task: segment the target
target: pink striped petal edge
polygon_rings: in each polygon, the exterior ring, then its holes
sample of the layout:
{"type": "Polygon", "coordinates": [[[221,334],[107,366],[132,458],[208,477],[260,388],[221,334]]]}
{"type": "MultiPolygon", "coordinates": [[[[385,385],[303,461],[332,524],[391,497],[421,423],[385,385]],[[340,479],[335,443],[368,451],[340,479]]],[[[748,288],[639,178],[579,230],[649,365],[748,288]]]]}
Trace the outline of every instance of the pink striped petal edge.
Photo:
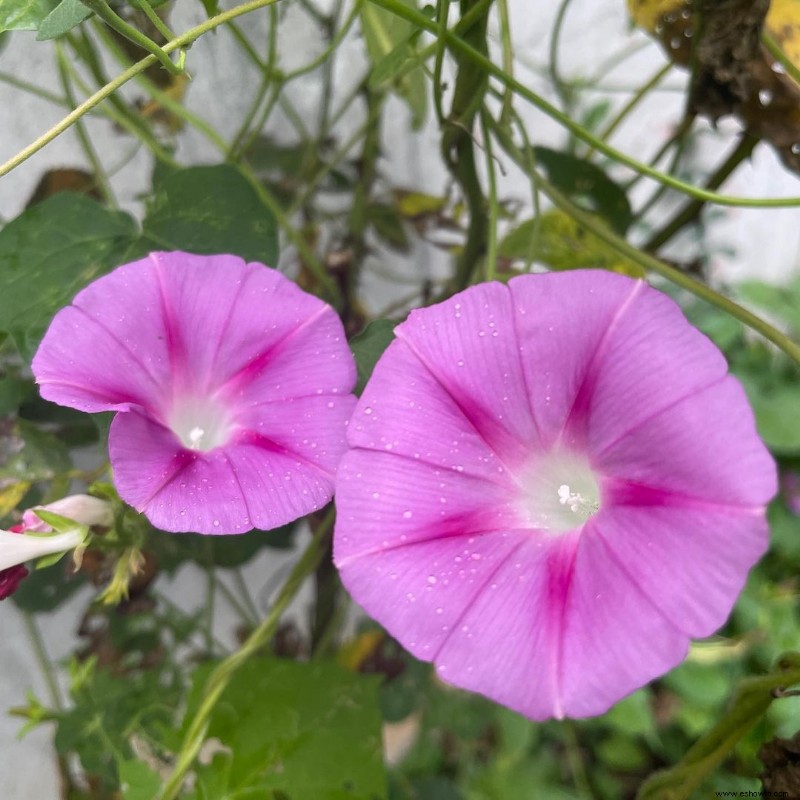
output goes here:
{"type": "Polygon", "coordinates": [[[338,471],[334,559],[354,599],[417,657],[433,662],[442,679],[498,701],[534,719],[600,715],[621,698],[677,665],[685,657],[691,638],[710,635],[724,624],[749,572],[769,544],[764,507],[777,491],[776,466],[757,434],[745,395],[716,346],[687,322],[676,303],[643,282],[597,270],[520,276],[503,285],[492,283],[475,286],[435,306],[412,312],[379,362],[347,429],[350,448],[338,471]]]}
{"type": "Polygon", "coordinates": [[[119,494],[161,529],[216,534],[241,533],[256,527],[268,530],[310,513],[331,500],[336,469],[346,446],[346,427],[354,406],[355,365],[338,315],[327,304],[306,293],[275,270],[228,255],[202,256],[177,252],[156,254],[120,267],[89,285],[55,316],[33,360],[33,370],[43,398],[87,412],[117,411],[109,436],[110,457],[119,494]]]}

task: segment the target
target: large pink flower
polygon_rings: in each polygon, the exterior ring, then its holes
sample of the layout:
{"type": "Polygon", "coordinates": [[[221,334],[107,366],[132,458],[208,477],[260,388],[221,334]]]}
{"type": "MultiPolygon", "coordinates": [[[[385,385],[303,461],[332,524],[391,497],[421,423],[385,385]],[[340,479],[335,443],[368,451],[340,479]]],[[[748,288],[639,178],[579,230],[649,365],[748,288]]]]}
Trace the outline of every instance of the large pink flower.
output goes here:
{"type": "Polygon", "coordinates": [[[644,283],[599,270],[522,277],[474,287],[436,306],[412,313],[378,364],[349,424],[349,451],[338,470],[335,560],[353,597],[417,657],[434,662],[442,679],[485,695],[534,718],[595,715],[683,660],[690,638],[710,635],[724,623],[751,567],[768,545],[764,506],[776,491],[775,465],[757,435],[746,397],[716,347],[686,321],[676,303],[644,283]]]}
{"type": "Polygon", "coordinates": [[[109,447],[115,482],[121,496],[163,530],[223,534],[273,528],[313,511],[330,500],[336,467],[345,448],[345,429],[354,405],[355,368],[339,318],[327,304],[304,292],[277,271],[229,255],[199,256],[182,253],[154,253],[145,259],[121,267],[91,284],[55,316],[32,364],[43,398],[87,412],[117,411],[109,432],[109,447]]]}

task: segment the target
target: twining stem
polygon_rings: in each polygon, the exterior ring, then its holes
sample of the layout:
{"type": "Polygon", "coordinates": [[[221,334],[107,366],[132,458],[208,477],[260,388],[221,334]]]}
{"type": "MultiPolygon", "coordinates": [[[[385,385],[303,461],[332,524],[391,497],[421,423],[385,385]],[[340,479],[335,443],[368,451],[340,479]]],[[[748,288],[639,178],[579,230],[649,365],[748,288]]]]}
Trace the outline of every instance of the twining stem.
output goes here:
{"type": "MultiPolygon", "coordinates": [[[[719,308],[748,326],[773,343],[800,365],[800,345],[759,317],[740,305],[718,293],[702,282],[657,258],[638,249],[616,233],[594,214],[585,211],[574,203],[535,169],[529,175],[542,192],[558,208],[570,216],[581,226],[609,245],[616,252],[650,272],[654,272],[705,301],[719,308]]],[[[524,168],[530,167],[527,157],[514,142],[509,133],[492,119],[489,123],[493,133],[507,154],[518,164],[524,168]]]]}
{"type": "Polygon", "coordinates": [[[148,37],[132,26],[119,16],[108,4],[105,0],[81,0],[81,2],[89,8],[110,27],[126,38],[133,42],[152,55],[172,74],[176,75],[183,72],[183,67],[172,62],[168,55],[168,51],[160,47],[148,37]]]}
{"type": "MultiPolygon", "coordinates": [[[[58,123],[16,155],[0,166],[0,177],[8,173],[32,156],[68,129],[79,119],[89,111],[116,92],[119,88],[154,64],[159,63],[155,55],[148,55],[112,80],[88,98],[58,123]]],[[[240,16],[274,4],[280,0],[249,0],[249,1],[212,17],[165,44],[161,49],[167,54],[181,48],[185,48],[204,34],[240,16]]]]}
{"type": "MultiPolygon", "coordinates": [[[[106,204],[113,208],[117,205],[105,169],[82,121],[76,122],[75,132],[92,170],[94,182],[106,204]]],[[[69,104],[73,108],[77,106],[77,102],[75,98],[65,55],[61,43],[56,40],[55,47],[57,69],[62,87],[69,104]]]]}
{"type": "MultiPolygon", "coordinates": [[[[649,252],[655,252],[685,227],[695,220],[700,214],[706,204],[703,200],[694,199],[690,201],[660,230],[651,236],[642,249],[649,252]]],[[[709,179],[706,185],[710,189],[715,189],[722,185],[740,164],[751,155],[759,139],[754,136],[744,133],[736,147],[709,179]]]]}
{"type": "Polygon", "coordinates": [[[28,611],[23,611],[22,616],[37,662],[47,685],[53,707],[58,710],[63,709],[63,699],[52,667],[52,663],[48,655],[44,641],[34,615],[28,611]]]}
{"type": "Polygon", "coordinates": [[[210,718],[215,706],[237,670],[268,643],[276,631],[283,613],[295,597],[307,577],[313,573],[326,551],[334,513],[332,508],[315,533],[311,541],[290,573],[267,616],[251,634],[240,649],[219,663],[210,675],[204,689],[205,693],[202,703],[189,724],[173,770],[165,783],[159,800],[174,800],[180,791],[187,774],[191,768],[204,741],[210,718]]]}
{"type": "MultiPolygon", "coordinates": [[[[607,144],[553,105],[508,74],[499,66],[464,39],[448,31],[442,34],[446,44],[456,53],[470,61],[486,75],[495,78],[599,152],[641,174],[697,199],[720,205],[740,207],[792,207],[800,205],[800,197],[760,198],[727,196],[697,187],[647,165],[607,144]]],[[[439,32],[437,23],[421,13],[407,6],[400,0],[367,0],[435,35],[439,32]]]]}
{"type": "Polygon", "coordinates": [[[774,670],[766,675],[744,679],[740,684],[734,700],[726,714],[690,748],[679,762],[669,769],[654,773],[642,785],[637,794],[637,800],[688,800],[699,786],[724,759],[738,742],[758,723],[774,700],[781,695],[781,690],[800,682],[800,653],[787,653],[780,658],[774,670]]]}
{"type": "MultiPolygon", "coordinates": [[[[485,72],[462,53],[455,53],[457,73],[450,113],[443,121],[442,130],[441,152],[445,164],[460,186],[467,204],[469,219],[466,241],[458,258],[454,283],[455,289],[463,289],[469,284],[472,274],[485,255],[487,243],[485,220],[486,201],[477,171],[473,133],[476,117],[482,106],[488,83],[488,77],[485,72]]],[[[488,15],[491,5],[483,3],[486,7],[484,13],[468,28],[462,34],[480,53],[488,53],[487,34],[488,15]]],[[[478,5],[482,4],[482,0],[460,0],[460,8],[462,16],[478,5]]]]}

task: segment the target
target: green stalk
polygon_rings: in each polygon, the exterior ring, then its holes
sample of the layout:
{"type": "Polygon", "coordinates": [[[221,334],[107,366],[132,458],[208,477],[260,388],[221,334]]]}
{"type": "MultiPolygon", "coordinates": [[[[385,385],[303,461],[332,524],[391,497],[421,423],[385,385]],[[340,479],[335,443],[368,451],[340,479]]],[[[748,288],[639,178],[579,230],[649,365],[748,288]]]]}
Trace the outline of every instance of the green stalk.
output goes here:
{"type": "Polygon", "coordinates": [[[307,577],[314,572],[327,548],[328,537],[333,520],[332,509],[315,534],[312,540],[292,570],[268,614],[245,642],[240,649],[219,663],[210,676],[204,688],[205,694],[202,703],[189,724],[183,743],[172,772],[165,783],[159,800],[176,800],[188,772],[191,768],[204,741],[210,718],[215,706],[238,669],[269,642],[275,633],[283,613],[295,597],[307,577]]]}
{"type": "MultiPolygon", "coordinates": [[[[0,165],[0,177],[10,172],[71,127],[75,122],[100,103],[111,96],[121,87],[160,60],[154,55],[148,55],[112,80],[96,92],[49,130],[2,165],[0,165]]],[[[280,0],[249,0],[249,1],[212,17],[165,44],[161,49],[167,54],[176,50],[187,47],[204,34],[240,16],[271,5],[280,0]]]]}
{"type": "MultiPolygon", "coordinates": [[[[609,245],[616,252],[640,266],[647,271],[656,273],[737,319],[773,343],[794,361],[800,364],[800,345],[762,319],[745,308],[715,291],[700,281],[653,256],[638,249],[608,227],[594,214],[584,211],[558,190],[542,175],[535,170],[530,175],[539,188],[552,202],[555,206],[570,216],[581,226],[609,245]]],[[[490,123],[493,132],[506,153],[520,166],[527,167],[528,163],[525,156],[515,144],[508,133],[492,119],[490,123]]]]}
{"type": "Polygon", "coordinates": [[[176,75],[183,72],[183,65],[173,63],[169,57],[168,52],[160,47],[148,37],[132,26],[123,19],[103,0],[81,0],[81,2],[91,10],[110,27],[155,57],[171,74],[176,75]]]}
{"type": "MultiPolygon", "coordinates": [[[[448,31],[443,37],[452,50],[460,54],[487,75],[497,78],[500,82],[556,121],[562,126],[601,153],[641,174],[697,199],[720,205],[740,207],[792,207],[800,205],[800,197],[772,198],[733,197],[702,189],[673,177],[637,160],[607,144],[553,105],[508,74],[485,55],[466,41],[448,31]]],[[[400,0],[368,0],[436,36],[438,30],[437,23],[414,9],[407,6],[400,0]]]]}
{"type": "MultiPolygon", "coordinates": [[[[116,202],[104,167],[81,120],[75,123],[75,132],[92,170],[95,183],[105,203],[112,207],[116,207],[116,202]]],[[[63,47],[57,40],[55,44],[56,64],[62,88],[70,106],[74,108],[78,105],[74,95],[63,47]]]]}

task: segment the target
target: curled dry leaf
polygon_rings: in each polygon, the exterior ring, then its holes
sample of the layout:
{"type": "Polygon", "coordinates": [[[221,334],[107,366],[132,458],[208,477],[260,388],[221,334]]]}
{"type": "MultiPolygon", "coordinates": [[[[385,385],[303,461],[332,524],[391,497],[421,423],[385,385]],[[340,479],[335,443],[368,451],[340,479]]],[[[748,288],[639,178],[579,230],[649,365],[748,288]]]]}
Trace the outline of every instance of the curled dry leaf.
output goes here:
{"type": "Polygon", "coordinates": [[[736,115],[751,134],[772,144],[787,167],[800,173],[800,86],[768,50],[763,40],[765,35],[776,42],[789,62],[797,68],[800,63],[800,3],[790,0],[677,0],[628,0],[629,11],[635,23],[657,37],[675,63],[692,69],[689,104],[690,109],[715,121],[728,114],[736,115]]]}

